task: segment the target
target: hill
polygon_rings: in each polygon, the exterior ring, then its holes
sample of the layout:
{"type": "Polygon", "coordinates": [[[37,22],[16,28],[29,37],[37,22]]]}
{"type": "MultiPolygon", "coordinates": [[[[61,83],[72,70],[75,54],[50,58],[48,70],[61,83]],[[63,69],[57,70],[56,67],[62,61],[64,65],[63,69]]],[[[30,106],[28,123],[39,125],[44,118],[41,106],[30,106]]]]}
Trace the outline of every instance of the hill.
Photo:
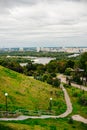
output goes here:
{"type": "Polygon", "coordinates": [[[32,110],[48,110],[50,103],[50,97],[52,97],[52,110],[55,111],[55,114],[59,114],[64,112],[66,109],[65,101],[64,98],[63,93],[60,88],[54,88],[53,86],[49,85],[46,83],[41,82],[30,77],[26,76],[22,74],[20,74],[9,69],[5,68],[1,66],[0,67],[0,109],[1,111],[5,110],[5,95],[4,95],[7,91],[8,95],[8,110],[11,111],[15,111],[19,109],[32,110]]]}

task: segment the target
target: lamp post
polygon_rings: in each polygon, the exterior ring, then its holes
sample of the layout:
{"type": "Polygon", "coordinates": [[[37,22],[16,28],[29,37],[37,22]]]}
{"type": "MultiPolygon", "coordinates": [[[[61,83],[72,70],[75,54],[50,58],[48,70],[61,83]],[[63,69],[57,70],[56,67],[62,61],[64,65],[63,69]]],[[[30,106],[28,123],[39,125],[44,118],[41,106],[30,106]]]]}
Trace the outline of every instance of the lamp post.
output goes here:
{"type": "Polygon", "coordinates": [[[6,117],[7,115],[7,99],[8,93],[5,93],[6,101],[6,117]]]}
{"type": "Polygon", "coordinates": [[[49,103],[50,107],[50,112],[52,109],[52,98],[50,98],[50,105],[49,103]]]}

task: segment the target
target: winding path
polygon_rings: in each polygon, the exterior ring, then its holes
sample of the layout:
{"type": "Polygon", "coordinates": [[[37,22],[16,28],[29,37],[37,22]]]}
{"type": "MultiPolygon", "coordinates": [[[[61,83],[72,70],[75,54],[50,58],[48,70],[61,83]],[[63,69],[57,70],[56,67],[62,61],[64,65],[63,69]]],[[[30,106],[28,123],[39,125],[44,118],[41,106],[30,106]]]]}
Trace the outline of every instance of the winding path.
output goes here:
{"type": "MultiPolygon", "coordinates": [[[[73,115],[72,118],[74,120],[82,122],[86,124],[87,124],[87,119],[79,115],[73,115]]],[[[87,91],[87,87],[85,87],[82,85],[78,85],[74,83],[71,83],[72,86],[78,88],[82,90],[87,91]]],[[[61,74],[57,77],[61,79],[61,83],[62,82],[66,83],[66,76],[62,74],[61,74]]]]}
{"type": "Polygon", "coordinates": [[[86,124],[87,124],[87,119],[86,119],[79,115],[73,115],[72,118],[74,120],[82,122],[86,124]]]}
{"type": "MultiPolygon", "coordinates": [[[[20,120],[25,120],[30,118],[33,119],[39,119],[54,118],[63,118],[67,116],[71,113],[73,108],[72,109],[72,104],[70,100],[69,96],[66,90],[63,86],[61,83],[60,88],[63,90],[65,99],[67,107],[66,113],[65,111],[63,114],[56,116],[45,115],[37,116],[25,116],[23,115],[16,118],[0,118],[0,120],[5,121],[20,120]]],[[[84,118],[79,115],[73,115],[72,118],[74,120],[82,122],[86,124],[87,124],[87,119],[84,118]]],[[[72,83],[71,85],[77,88],[81,89],[85,91],[87,91],[87,88],[83,86],[82,86],[72,83]]],[[[62,82],[66,83],[66,77],[63,75],[59,75],[59,79],[60,78],[62,82]]]]}
{"type": "MultiPolygon", "coordinates": [[[[71,83],[72,86],[83,90],[86,91],[87,91],[87,87],[82,86],[84,85],[80,85],[73,83],[71,83]]],[[[66,83],[66,76],[62,74],[58,75],[58,79],[59,78],[62,80],[60,81],[66,83]]]]}
{"type": "Polygon", "coordinates": [[[15,120],[23,120],[31,118],[34,119],[40,119],[53,118],[63,118],[69,115],[72,111],[72,105],[68,94],[66,90],[63,86],[61,83],[60,88],[63,90],[65,99],[67,107],[66,113],[65,111],[63,114],[56,116],[47,115],[37,116],[20,116],[16,118],[0,118],[0,120],[7,121],[12,120],[10,121],[15,120]]]}

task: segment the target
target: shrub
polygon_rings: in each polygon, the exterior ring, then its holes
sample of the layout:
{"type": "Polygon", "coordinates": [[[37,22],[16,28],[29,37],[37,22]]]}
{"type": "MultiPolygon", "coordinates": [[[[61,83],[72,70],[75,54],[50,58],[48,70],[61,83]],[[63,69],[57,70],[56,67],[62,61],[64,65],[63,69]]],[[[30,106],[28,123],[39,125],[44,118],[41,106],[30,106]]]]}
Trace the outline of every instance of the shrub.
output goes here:
{"type": "Polygon", "coordinates": [[[71,87],[67,84],[64,84],[65,89],[66,88],[70,88],[71,87]]]}
{"type": "Polygon", "coordinates": [[[65,72],[64,73],[65,75],[69,75],[70,77],[71,72],[71,68],[66,68],[65,72]]]}
{"type": "Polygon", "coordinates": [[[68,122],[69,124],[73,124],[73,120],[72,117],[70,117],[68,122]]]}
{"type": "Polygon", "coordinates": [[[58,78],[54,78],[56,79],[53,79],[52,85],[56,87],[58,87],[60,84],[60,80],[58,78]]]}
{"type": "Polygon", "coordinates": [[[82,95],[79,99],[79,103],[84,106],[87,106],[87,95],[83,94],[85,95],[82,95]]]}
{"type": "Polygon", "coordinates": [[[78,97],[78,93],[76,92],[74,92],[73,95],[74,97],[78,97]]]}

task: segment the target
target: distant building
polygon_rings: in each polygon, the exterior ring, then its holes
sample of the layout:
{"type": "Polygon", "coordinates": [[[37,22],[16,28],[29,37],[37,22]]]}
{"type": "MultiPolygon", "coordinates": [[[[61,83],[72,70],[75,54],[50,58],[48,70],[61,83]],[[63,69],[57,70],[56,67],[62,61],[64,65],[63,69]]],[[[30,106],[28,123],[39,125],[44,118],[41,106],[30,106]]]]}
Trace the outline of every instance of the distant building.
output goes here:
{"type": "Polygon", "coordinates": [[[41,51],[41,47],[37,47],[37,52],[40,52],[41,51]]]}
{"type": "Polygon", "coordinates": [[[28,47],[24,48],[20,47],[22,48],[0,48],[1,53],[3,51],[21,51],[19,52],[24,51],[33,51],[42,52],[40,51],[45,52],[63,52],[72,53],[79,54],[85,52],[87,52],[87,47],[36,47],[38,48],[34,47],[28,47]]]}
{"type": "Polygon", "coordinates": [[[19,48],[19,51],[24,51],[24,48],[19,48]]]}
{"type": "Polygon", "coordinates": [[[22,67],[27,65],[29,63],[20,63],[20,67],[21,65],[22,67]]]}
{"type": "Polygon", "coordinates": [[[74,53],[79,54],[80,53],[87,52],[87,48],[85,46],[84,48],[80,47],[38,47],[37,50],[37,52],[41,52],[39,51],[46,52],[61,52],[74,53]]]}

